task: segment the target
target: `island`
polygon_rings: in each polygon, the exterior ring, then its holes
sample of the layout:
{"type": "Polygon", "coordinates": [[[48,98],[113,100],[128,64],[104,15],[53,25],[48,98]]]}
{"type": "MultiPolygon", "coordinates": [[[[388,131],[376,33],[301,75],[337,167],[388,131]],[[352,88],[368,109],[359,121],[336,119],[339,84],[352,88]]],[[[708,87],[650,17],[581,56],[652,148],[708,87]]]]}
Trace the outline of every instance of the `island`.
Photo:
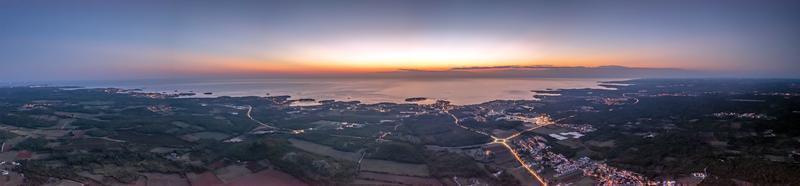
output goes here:
{"type": "Polygon", "coordinates": [[[406,98],[405,101],[408,102],[419,102],[428,100],[428,98],[424,97],[413,97],[409,98],[406,98]]]}

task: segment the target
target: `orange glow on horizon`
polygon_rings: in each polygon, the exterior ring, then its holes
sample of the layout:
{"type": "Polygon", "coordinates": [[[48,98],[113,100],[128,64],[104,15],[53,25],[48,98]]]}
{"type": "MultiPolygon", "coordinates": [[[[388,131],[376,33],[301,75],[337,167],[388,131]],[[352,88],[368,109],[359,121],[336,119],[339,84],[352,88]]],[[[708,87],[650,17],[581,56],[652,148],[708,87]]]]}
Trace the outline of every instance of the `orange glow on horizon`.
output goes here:
{"type": "MultiPolygon", "coordinates": [[[[226,59],[224,60],[212,60],[196,61],[182,65],[180,68],[175,68],[176,71],[207,73],[213,74],[236,73],[283,73],[302,74],[325,73],[364,73],[387,72],[397,71],[405,69],[421,70],[428,71],[445,71],[461,67],[481,67],[504,66],[542,66],[565,67],[593,67],[611,65],[621,65],[629,67],[659,67],[657,66],[646,66],[627,63],[622,63],[626,61],[617,61],[611,62],[604,60],[595,60],[597,61],[577,59],[565,60],[517,61],[474,63],[442,62],[437,63],[413,62],[405,63],[408,65],[396,65],[392,64],[388,65],[378,64],[343,64],[331,62],[297,63],[276,62],[267,60],[239,59],[226,59]]],[[[492,69],[487,70],[472,70],[475,71],[492,71],[492,69]]]]}
{"type": "Polygon", "coordinates": [[[318,43],[302,44],[292,48],[283,58],[287,61],[291,61],[301,64],[307,64],[316,66],[339,67],[379,70],[413,69],[430,70],[445,70],[453,67],[478,66],[515,65],[525,61],[536,60],[536,50],[523,43],[508,42],[483,39],[448,39],[414,38],[410,39],[388,38],[361,38],[359,39],[325,41],[318,43]]]}
{"type": "MultiPolygon", "coordinates": [[[[432,71],[445,71],[460,67],[524,66],[536,65],[562,67],[574,67],[578,66],[591,67],[610,65],[619,65],[631,67],[660,67],[639,62],[646,61],[647,57],[632,55],[597,55],[589,54],[568,56],[561,54],[543,52],[539,55],[535,55],[527,49],[518,45],[503,45],[499,47],[492,45],[485,47],[475,47],[480,45],[460,46],[452,45],[390,44],[385,45],[373,44],[342,44],[342,47],[309,47],[282,55],[286,57],[274,57],[270,56],[245,58],[225,55],[195,54],[168,54],[164,60],[179,62],[167,69],[159,69],[177,73],[225,74],[248,73],[267,73],[312,74],[322,73],[335,74],[389,72],[405,69],[432,71]]],[[[152,69],[158,68],[154,65],[152,69]]]]}

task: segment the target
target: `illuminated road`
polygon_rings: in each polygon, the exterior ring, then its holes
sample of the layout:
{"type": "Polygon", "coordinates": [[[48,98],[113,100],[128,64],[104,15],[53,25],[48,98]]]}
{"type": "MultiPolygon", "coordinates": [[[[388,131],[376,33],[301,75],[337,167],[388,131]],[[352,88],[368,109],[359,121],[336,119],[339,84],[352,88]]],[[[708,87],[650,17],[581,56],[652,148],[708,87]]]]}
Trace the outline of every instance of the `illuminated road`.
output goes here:
{"type": "Polygon", "coordinates": [[[253,107],[249,105],[247,105],[248,109],[246,115],[249,119],[259,124],[264,127],[271,129],[277,129],[277,127],[271,126],[255,119],[251,116],[251,114],[253,107]]]}
{"type": "Polygon", "coordinates": [[[638,104],[640,100],[638,98],[626,95],[629,93],[623,93],[622,96],[626,98],[631,98],[635,100],[636,101],[632,104],[638,104]]]}
{"type": "Polygon", "coordinates": [[[464,126],[460,124],[460,120],[454,115],[447,110],[443,111],[451,116],[454,120],[454,124],[460,127],[473,132],[491,137],[494,141],[486,144],[492,144],[494,143],[503,145],[507,149],[508,149],[515,158],[528,173],[538,181],[541,185],[546,186],[548,185],[544,180],[537,172],[533,170],[524,162],[516,151],[509,145],[508,146],[508,141],[512,139],[521,135],[522,133],[537,129],[546,125],[539,125],[517,133],[505,138],[499,138],[482,131],[480,131],[464,126]]]}
{"type": "Polygon", "coordinates": [[[543,178],[542,178],[524,162],[519,155],[508,143],[511,139],[517,137],[523,133],[529,131],[539,128],[546,125],[537,125],[537,126],[526,130],[521,132],[519,132],[506,138],[497,138],[493,136],[489,136],[494,139],[494,143],[500,144],[507,148],[515,158],[522,166],[530,174],[540,183],[544,186],[548,186],[547,185],[543,178]]]}
{"type": "Polygon", "coordinates": [[[522,167],[526,169],[526,171],[530,173],[541,185],[546,186],[547,186],[547,183],[533,170],[528,166],[525,163],[520,157],[516,151],[511,148],[504,140],[501,144],[509,150],[514,156],[517,161],[521,164],[522,164],[522,167]]]}
{"type": "Polygon", "coordinates": [[[253,107],[249,105],[247,105],[248,109],[246,113],[246,117],[262,126],[254,128],[249,132],[252,133],[258,131],[264,128],[274,130],[275,132],[292,133],[292,131],[296,131],[295,130],[283,128],[276,127],[260,121],[255,119],[251,116],[251,113],[253,109],[253,107]]]}

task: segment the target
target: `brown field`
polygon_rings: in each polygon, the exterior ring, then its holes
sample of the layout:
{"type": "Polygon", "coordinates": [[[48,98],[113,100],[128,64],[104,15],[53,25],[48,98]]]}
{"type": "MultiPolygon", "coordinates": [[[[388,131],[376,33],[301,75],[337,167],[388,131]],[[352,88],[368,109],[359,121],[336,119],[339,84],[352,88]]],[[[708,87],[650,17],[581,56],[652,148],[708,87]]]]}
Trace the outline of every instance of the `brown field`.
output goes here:
{"type": "Polygon", "coordinates": [[[62,179],[63,180],[59,180],[55,185],[60,186],[81,186],[85,185],[81,183],[75,181],[62,179]]]}
{"type": "Polygon", "coordinates": [[[356,179],[356,180],[350,183],[349,184],[349,185],[366,186],[404,186],[401,184],[391,183],[385,182],[368,180],[360,179],[356,179]]]}
{"type": "Polygon", "coordinates": [[[145,185],[152,186],[189,186],[189,183],[187,179],[175,174],[170,174],[150,173],[149,173],[142,174],[147,177],[147,184],[145,185]]]}
{"type": "Polygon", "coordinates": [[[92,180],[95,181],[99,182],[103,180],[104,176],[103,175],[95,174],[91,173],[87,171],[79,171],[81,172],[76,172],[76,174],[82,177],[84,177],[92,180]]]}
{"type": "Polygon", "coordinates": [[[10,175],[0,176],[0,185],[23,185],[24,181],[23,183],[24,176],[20,174],[14,172],[10,172],[10,175]]]}
{"type": "Polygon", "coordinates": [[[224,182],[231,182],[231,181],[250,174],[253,173],[243,165],[230,165],[216,170],[214,172],[217,176],[220,179],[224,182]]]}
{"type": "Polygon", "coordinates": [[[599,147],[605,147],[610,148],[615,146],[615,141],[613,140],[609,140],[601,142],[595,141],[593,140],[589,140],[591,141],[587,141],[586,143],[592,146],[599,147]]]}
{"type": "Polygon", "coordinates": [[[575,185],[598,185],[598,184],[595,180],[590,177],[584,176],[583,176],[576,180],[577,181],[571,182],[575,185]]]}
{"type": "Polygon", "coordinates": [[[508,172],[514,177],[523,185],[539,185],[539,184],[525,169],[520,167],[521,168],[507,169],[508,172]]]}
{"type": "Polygon", "coordinates": [[[428,167],[424,164],[414,164],[402,163],[391,161],[371,159],[363,159],[360,168],[361,171],[367,171],[372,172],[385,173],[397,175],[418,176],[422,177],[426,177],[430,176],[428,167]]]}
{"type": "Polygon", "coordinates": [[[436,179],[430,178],[417,177],[407,176],[403,176],[387,174],[367,172],[362,172],[358,174],[360,179],[376,181],[382,182],[395,183],[409,185],[414,185],[435,186],[439,186],[444,185],[436,179]]]}
{"type": "Polygon", "coordinates": [[[567,146],[573,149],[579,148],[582,147],[579,140],[570,138],[571,139],[564,140],[560,140],[555,143],[557,143],[562,145],[567,146]]]}
{"type": "Polygon", "coordinates": [[[273,170],[265,170],[257,173],[251,174],[237,178],[225,184],[225,185],[230,186],[250,186],[259,185],[282,186],[304,186],[309,185],[295,178],[288,174],[281,172],[273,170]]]}
{"type": "MultiPolygon", "coordinates": [[[[101,184],[108,184],[114,186],[122,185],[127,186],[148,186],[148,183],[147,178],[143,177],[139,177],[135,182],[127,184],[120,183],[114,182],[117,180],[109,179],[111,178],[104,180],[107,182],[101,184]],[[109,180],[113,180],[114,181],[109,181],[109,180]],[[108,183],[109,182],[111,183],[108,183]]],[[[89,185],[91,185],[90,183],[89,185]]]]}
{"type": "Polygon", "coordinates": [[[192,186],[218,186],[223,185],[223,182],[212,173],[210,172],[203,172],[205,173],[197,174],[191,173],[187,174],[187,176],[192,186]]]}
{"type": "Polygon", "coordinates": [[[339,151],[332,148],[328,146],[321,145],[314,143],[301,140],[293,139],[289,139],[292,145],[293,146],[302,150],[316,154],[328,156],[333,158],[347,160],[356,162],[360,159],[361,155],[358,153],[339,151]]]}

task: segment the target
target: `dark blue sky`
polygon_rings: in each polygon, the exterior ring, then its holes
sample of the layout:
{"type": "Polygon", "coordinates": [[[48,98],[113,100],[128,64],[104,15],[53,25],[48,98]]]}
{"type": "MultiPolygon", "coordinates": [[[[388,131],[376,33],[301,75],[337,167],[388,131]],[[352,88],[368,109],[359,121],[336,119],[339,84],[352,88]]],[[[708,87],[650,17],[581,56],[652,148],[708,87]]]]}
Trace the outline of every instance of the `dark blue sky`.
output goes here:
{"type": "Polygon", "coordinates": [[[661,67],[682,68],[736,76],[797,77],[800,67],[800,1],[530,1],[255,1],[23,1],[7,0],[0,3],[0,81],[17,81],[104,79],[127,79],[250,74],[358,73],[404,69],[421,69],[432,70],[474,66],[527,65],[585,66],[620,65],[638,67],[661,67]]]}

